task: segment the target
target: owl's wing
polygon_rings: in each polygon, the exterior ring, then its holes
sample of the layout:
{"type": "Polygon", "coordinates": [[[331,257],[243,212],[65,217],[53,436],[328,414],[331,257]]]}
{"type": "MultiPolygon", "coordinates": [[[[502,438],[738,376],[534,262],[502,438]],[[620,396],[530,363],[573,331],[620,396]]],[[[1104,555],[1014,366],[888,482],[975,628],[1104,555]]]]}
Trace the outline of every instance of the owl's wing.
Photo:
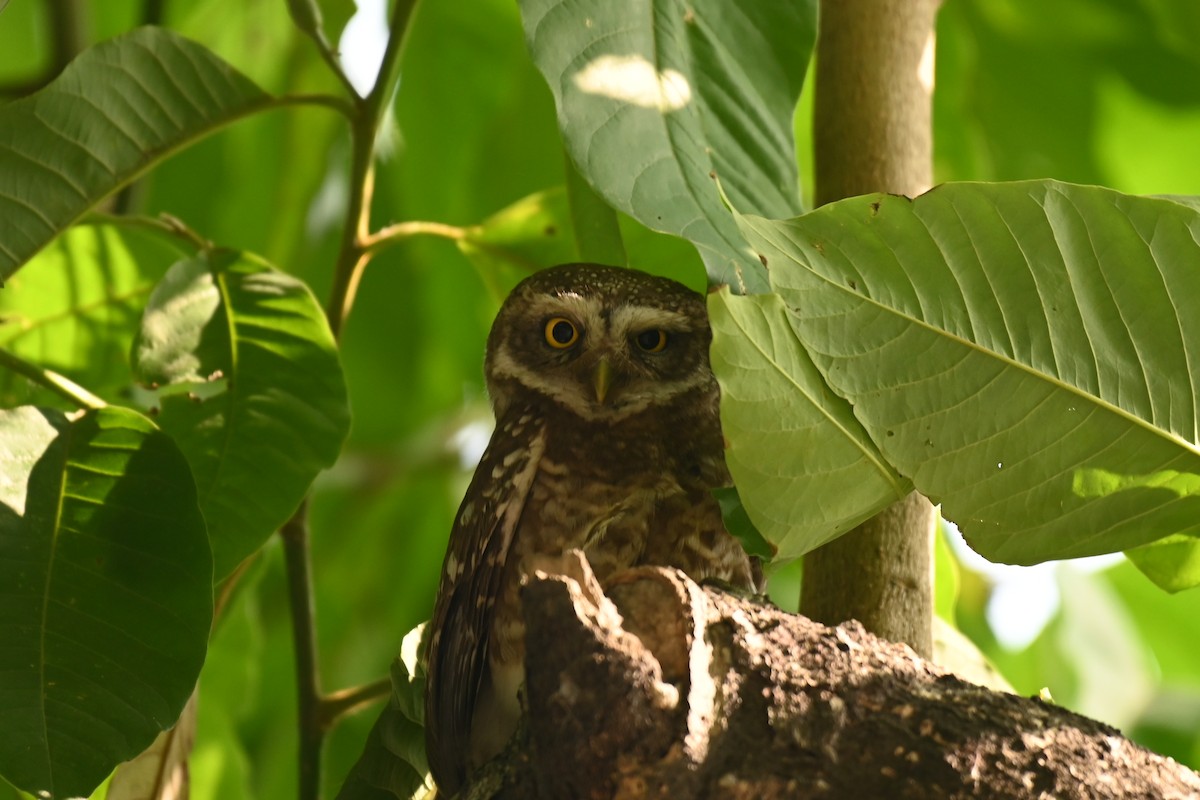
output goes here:
{"type": "Polygon", "coordinates": [[[488,667],[488,644],[495,600],[499,595],[505,563],[544,449],[544,429],[529,415],[511,412],[499,421],[456,516],[441,576],[432,622],[425,701],[426,748],[429,766],[440,789],[451,795],[465,779],[471,721],[481,682],[488,667]]]}

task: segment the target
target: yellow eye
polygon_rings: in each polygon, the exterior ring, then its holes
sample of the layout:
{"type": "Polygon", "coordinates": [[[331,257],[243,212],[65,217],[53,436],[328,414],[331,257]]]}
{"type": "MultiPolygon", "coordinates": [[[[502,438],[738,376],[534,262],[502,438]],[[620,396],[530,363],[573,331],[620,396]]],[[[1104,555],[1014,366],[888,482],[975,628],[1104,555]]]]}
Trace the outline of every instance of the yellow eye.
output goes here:
{"type": "Polygon", "coordinates": [[[575,325],[567,319],[560,317],[555,317],[548,320],[544,329],[545,338],[548,344],[557,349],[565,349],[570,347],[578,341],[579,333],[575,325]]]}
{"type": "Polygon", "coordinates": [[[668,342],[668,336],[666,332],[660,329],[654,329],[641,332],[634,337],[637,344],[643,351],[654,353],[662,351],[666,346],[668,342]]]}

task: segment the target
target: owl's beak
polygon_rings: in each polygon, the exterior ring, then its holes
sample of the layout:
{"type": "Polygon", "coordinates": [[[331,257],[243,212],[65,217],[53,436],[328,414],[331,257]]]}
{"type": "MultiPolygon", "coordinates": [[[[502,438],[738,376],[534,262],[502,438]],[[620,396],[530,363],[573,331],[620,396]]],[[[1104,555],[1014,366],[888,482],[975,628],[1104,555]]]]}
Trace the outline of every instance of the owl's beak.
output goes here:
{"type": "Polygon", "coordinates": [[[606,359],[602,359],[597,362],[592,375],[592,381],[595,392],[597,403],[603,405],[607,396],[612,383],[613,375],[613,371],[610,362],[606,359]]]}

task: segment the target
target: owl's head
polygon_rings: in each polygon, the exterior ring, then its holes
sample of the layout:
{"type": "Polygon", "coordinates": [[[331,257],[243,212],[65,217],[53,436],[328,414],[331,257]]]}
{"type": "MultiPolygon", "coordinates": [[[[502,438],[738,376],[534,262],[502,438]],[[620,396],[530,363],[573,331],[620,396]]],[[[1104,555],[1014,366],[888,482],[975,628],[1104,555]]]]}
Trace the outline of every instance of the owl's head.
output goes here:
{"type": "Polygon", "coordinates": [[[489,335],[485,368],[489,390],[498,419],[514,401],[535,393],[588,420],[617,421],[651,408],[670,404],[673,399],[698,391],[715,401],[717,390],[707,354],[711,338],[704,298],[680,283],[634,270],[583,263],[561,265],[537,273],[521,282],[504,302],[489,335]]]}

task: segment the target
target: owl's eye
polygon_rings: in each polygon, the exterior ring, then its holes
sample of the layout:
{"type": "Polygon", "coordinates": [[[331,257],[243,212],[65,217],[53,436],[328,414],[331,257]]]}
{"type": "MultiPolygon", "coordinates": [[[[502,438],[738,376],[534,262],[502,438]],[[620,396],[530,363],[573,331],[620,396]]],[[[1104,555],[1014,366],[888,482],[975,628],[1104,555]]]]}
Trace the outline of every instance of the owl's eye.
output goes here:
{"type": "Polygon", "coordinates": [[[662,351],[666,346],[668,342],[668,336],[666,332],[660,329],[652,329],[641,332],[635,336],[635,341],[639,347],[644,351],[654,353],[662,351]]]}
{"type": "Polygon", "coordinates": [[[548,344],[557,349],[565,349],[570,347],[578,341],[579,333],[575,325],[567,319],[560,317],[555,317],[548,320],[544,329],[545,338],[548,344]]]}

